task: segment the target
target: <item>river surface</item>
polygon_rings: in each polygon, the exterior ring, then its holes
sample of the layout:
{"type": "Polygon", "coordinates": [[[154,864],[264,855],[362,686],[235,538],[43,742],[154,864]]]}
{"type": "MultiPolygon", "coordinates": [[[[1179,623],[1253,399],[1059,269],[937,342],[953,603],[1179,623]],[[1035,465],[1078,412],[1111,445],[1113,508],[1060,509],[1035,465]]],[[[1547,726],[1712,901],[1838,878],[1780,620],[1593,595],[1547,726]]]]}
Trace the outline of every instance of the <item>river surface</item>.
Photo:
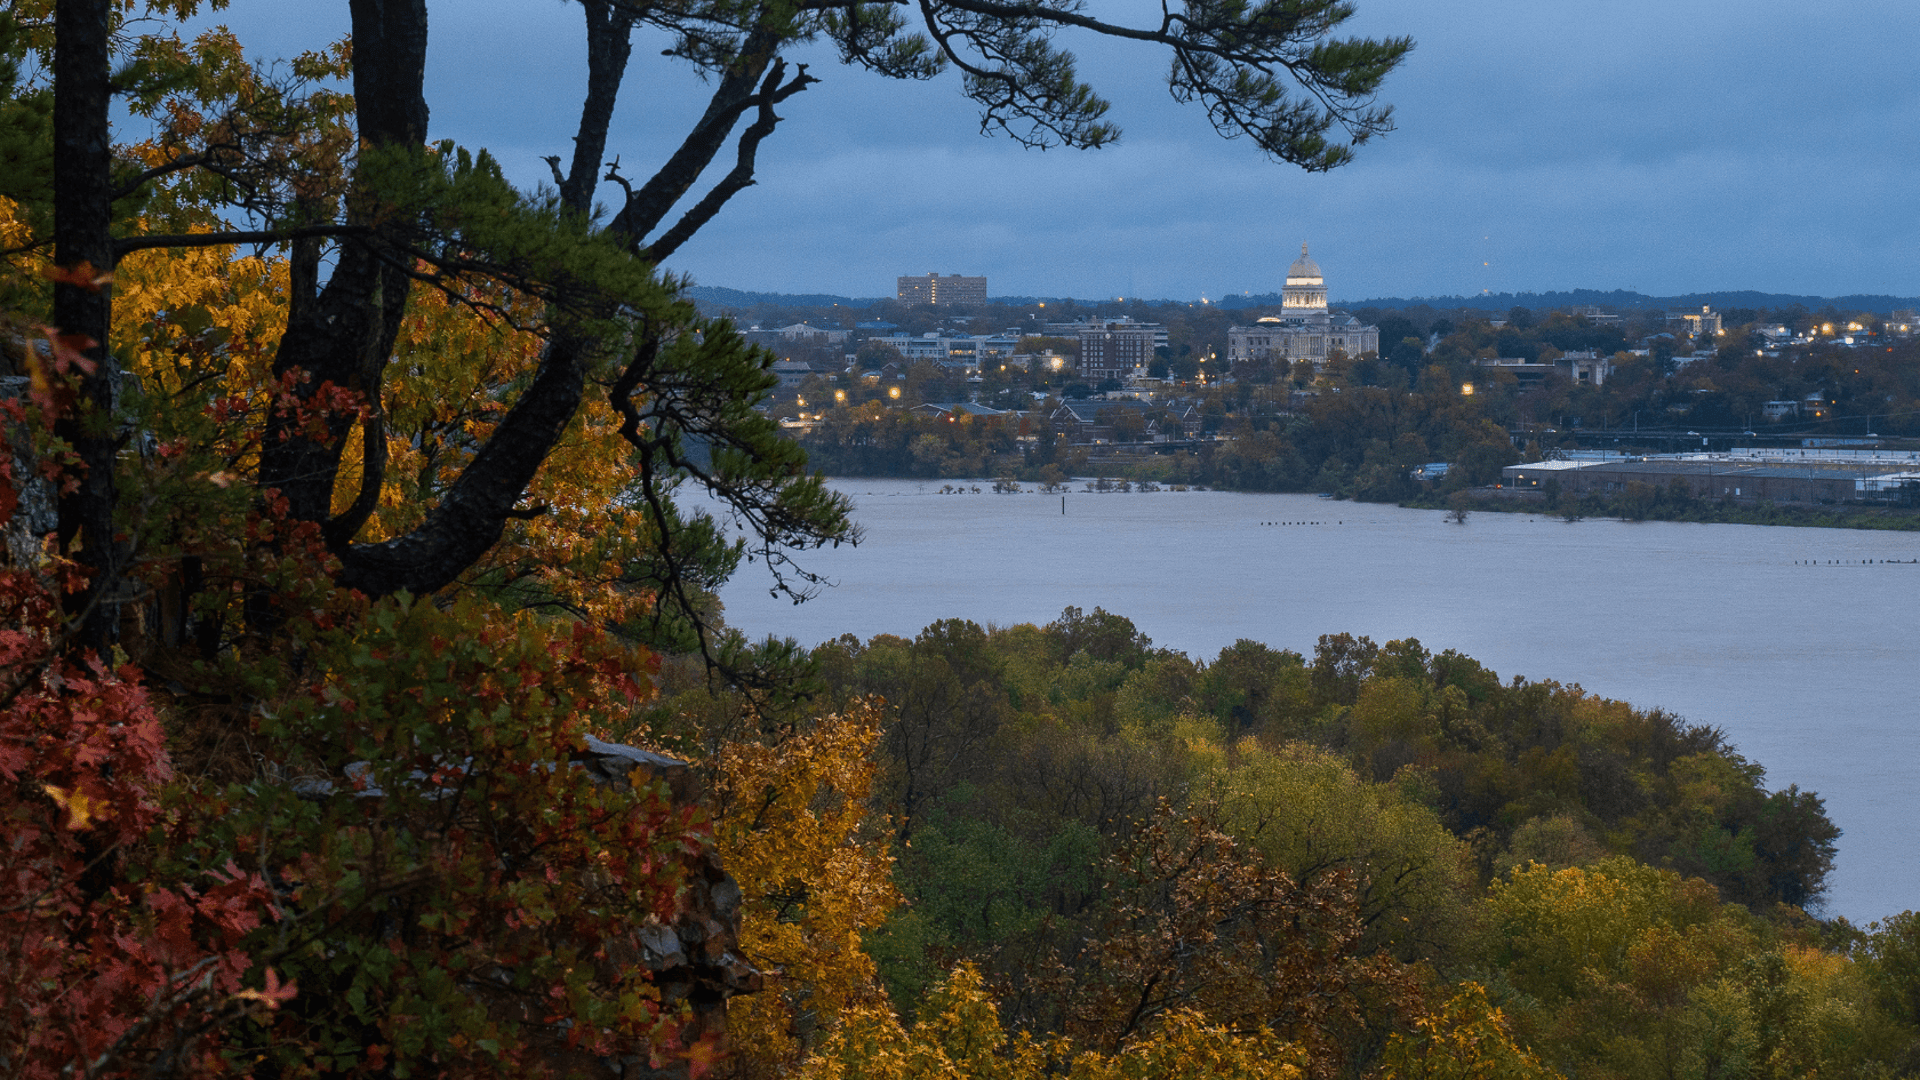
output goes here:
{"type": "Polygon", "coordinates": [[[1457,525],[1438,512],[1291,495],[1212,492],[1088,493],[1024,494],[940,494],[941,481],[839,480],[866,535],[860,546],[803,554],[799,561],[836,583],[802,606],[769,597],[763,568],[744,565],[723,593],[729,622],[753,636],[774,634],[812,645],[846,633],[912,636],[935,619],[958,616],[985,625],[1046,624],[1068,605],[1123,614],[1156,643],[1204,661],[1242,637],[1310,655],[1320,634],[1346,632],[1383,642],[1412,636],[1433,652],[1458,649],[1509,679],[1555,680],[1722,728],[1741,753],[1766,767],[1768,787],[1814,789],[1843,833],[1825,911],[1861,922],[1920,907],[1920,653],[1916,639],[1920,533],[1619,521],[1480,512],[1457,525]]]}

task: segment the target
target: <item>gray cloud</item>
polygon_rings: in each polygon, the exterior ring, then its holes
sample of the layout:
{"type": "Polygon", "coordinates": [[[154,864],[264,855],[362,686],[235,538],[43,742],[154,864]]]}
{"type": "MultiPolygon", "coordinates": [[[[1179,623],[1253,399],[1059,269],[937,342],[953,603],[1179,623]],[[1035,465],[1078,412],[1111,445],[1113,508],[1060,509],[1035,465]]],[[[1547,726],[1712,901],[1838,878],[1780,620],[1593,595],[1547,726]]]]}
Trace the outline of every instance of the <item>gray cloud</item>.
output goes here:
{"type": "MultiPolygon", "coordinates": [[[[1729,287],[1812,293],[1920,292],[1911,253],[1920,243],[1911,176],[1920,157],[1920,99],[1906,51],[1920,32],[1920,7],[1891,0],[1861,0],[1818,8],[1782,0],[1610,0],[1568,6],[1506,0],[1361,0],[1356,33],[1412,33],[1419,46],[1384,95],[1396,105],[1400,130],[1362,149],[1357,163],[1328,175],[1304,175],[1215,136],[1199,112],[1168,101],[1161,57],[1123,43],[1092,43],[1082,68],[1112,100],[1126,139],[1100,153],[1022,152],[1003,139],[984,139],[954,80],[901,85],[810,58],[825,81],[781,108],[787,122],[762,150],[760,179],[674,260],[702,282],[751,289],[882,295],[901,272],[988,273],[994,293],[1193,297],[1275,289],[1300,240],[1311,240],[1339,297],[1590,287],[1672,292],[1729,287]]],[[[493,149],[516,179],[535,184],[546,174],[539,156],[566,152],[584,83],[578,8],[561,3],[436,2],[429,84],[435,135],[493,149]]],[[[685,67],[653,57],[630,79],[611,147],[634,174],[664,157],[701,105],[702,88],[685,67]]],[[[345,27],[344,2],[290,10],[269,0],[238,0],[221,18],[266,52],[310,46],[345,27]]]]}

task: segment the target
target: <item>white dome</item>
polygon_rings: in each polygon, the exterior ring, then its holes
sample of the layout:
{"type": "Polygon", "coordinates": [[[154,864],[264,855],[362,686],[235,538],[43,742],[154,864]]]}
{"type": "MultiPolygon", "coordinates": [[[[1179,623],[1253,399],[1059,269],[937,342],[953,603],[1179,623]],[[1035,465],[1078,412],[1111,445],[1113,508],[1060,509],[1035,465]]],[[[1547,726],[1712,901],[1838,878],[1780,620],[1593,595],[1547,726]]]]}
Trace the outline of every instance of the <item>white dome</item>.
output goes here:
{"type": "Polygon", "coordinates": [[[1324,280],[1322,272],[1317,263],[1309,256],[1307,243],[1303,242],[1301,255],[1289,268],[1287,276],[1289,283],[1299,280],[1308,279],[1317,282],[1324,280]]]}

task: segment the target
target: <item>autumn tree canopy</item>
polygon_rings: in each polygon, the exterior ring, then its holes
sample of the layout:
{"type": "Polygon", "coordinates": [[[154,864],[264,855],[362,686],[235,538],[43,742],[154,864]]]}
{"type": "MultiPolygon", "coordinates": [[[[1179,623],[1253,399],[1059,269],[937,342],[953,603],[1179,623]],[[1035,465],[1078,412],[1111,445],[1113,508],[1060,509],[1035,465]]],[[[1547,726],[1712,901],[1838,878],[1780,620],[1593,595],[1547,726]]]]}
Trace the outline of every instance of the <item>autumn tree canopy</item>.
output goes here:
{"type": "Polygon", "coordinates": [[[738,1077],[1890,1075],[1917,1062],[1910,917],[1863,931],[1811,922],[1838,835],[1814,794],[1776,790],[1715,731],[1403,642],[1327,635],[1311,659],[1245,641],[1207,662],[1159,648],[1121,615],[1070,608],[1046,627],[937,622],[915,638],[842,639],[811,651],[821,692],[754,695],[709,675],[714,588],[750,556],[798,595],[810,582],[787,552],[856,537],[845,508],[754,406],[771,386],[770,357],[693,308],[661,264],[754,179],[758,150],[813,81],[793,50],[824,42],[849,66],[900,79],[958,72],[986,127],[1033,146],[1100,147],[1118,134],[1067,48],[1079,34],[1122,38],[1169,60],[1170,92],[1281,163],[1331,169],[1392,120],[1373,94],[1410,44],[1334,38],[1353,8],[1340,0],[1184,3],[1138,23],[1107,22],[1073,1],[583,3],[590,81],[572,147],[556,146],[550,191],[516,191],[485,151],[434,141],[422,82],[429,42],[425,0],[350,0],[353,35],[271,67],[223,32],[178,36],[196,0],[21,0],[0,16],[0,285],[11,392],[0,404],[0,521],[10,541],[0,584],[0,1060],[21,1076],[523,1076],[729,1070],[738,1077]],[[606,164],[647,157],[607,142],[640,30],[662,31],[712,88],[708,110],[645,177],[606,164]],[[696,760],[672,781],[599,752],[604,738],[667,747],[696,760]],[[702,488],[746,525],[740,542],[674,499],[702,488]],[[154,134],[115,143],[115,97],[154,134]]]}
{"type": "Polygon", "coordinates": [[[10,555],[0,578],[0,815],[7,825],[0,1055],[22,1075],[527,1075],[599,1055],[706,1070],[717,1044],[687,1028],[693,1004],[635,962],[635,936],[677,921],[711,851],[737,862],[742,936],[783,969],[783,990],[740,1016],[775,1065],[805,1054],[814,1024],[873,1008],[880,991],[860,940],[894,904],[885,840],[865,818],[877,729],[865,711],[707,738],[718,821],[634,776],[605,787],[575,768],[594,734],[647,740],[655,645],[712,656],[713,590],[745,557],[762,560],[797,598],[812,582],[789,552],[858,538],[845,510],[756,405],[772,386],[771,357],[694,308],[661,264],[754,179],[758,149],[814,79],[791,53],[824,42],[851,68],[916,80],[956,67],[985,124],[1031,146],[1100,147],[1118,134],[1062,43],[1075,33],[1129,38],[1171,60],[1170,91],[1276,160],[1324,170],[1391,123],[1373,94],[1408,44],[1335,39],[1345,3],[1191,4],[1138,26],[1106,22],[1069,3],[582,2],[589,83],[572,143],[556,137],[550,190],[516,190],[485,150],[436,141],[422,84],[430,43],[426,0],[350,0],[351,36],[275,62],[218,29],[187,36],[182,21],[220,0],[22,0],[0,13],[0,305],[6,365],[0,507],[10,555]],[[632,51],[649,29],[713,88],[707,110],[675,147],[609,147],[632,51]],[[734,536],[675,501],[701,489],[742,526],[734,536]]]}

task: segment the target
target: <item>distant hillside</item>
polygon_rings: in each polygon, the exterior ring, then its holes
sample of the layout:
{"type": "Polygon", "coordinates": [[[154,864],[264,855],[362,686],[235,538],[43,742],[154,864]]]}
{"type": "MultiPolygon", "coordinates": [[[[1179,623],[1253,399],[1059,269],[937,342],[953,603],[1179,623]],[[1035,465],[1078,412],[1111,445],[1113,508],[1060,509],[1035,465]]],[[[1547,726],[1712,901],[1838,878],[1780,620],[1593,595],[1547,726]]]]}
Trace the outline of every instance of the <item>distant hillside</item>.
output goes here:
{"type": "MultiPolygon", "coordinates": [[[[1442,309],[1469,309],[1502,312],[1518,307],[1540,310],[1586,305],[1617,309],[1679,309],[1709,305],[1718,309],[1745,308],[1753,309],[1803,307],[1813,311],[1830,306],[1843,311],[1867,311],[1885,314],[1897,309],[1920,307],[1920,298],[1861,294],[1833,297],[1765,293],[1751,290],[1706,292],[1655,297],[1633,291],[1579,289],[1563,291],[1482,294],[1469,296],[1392,297],[1337,301],[1334,306],[1345,308],[1403,308],[1426,306],[1442,309]]],[[[884,300],[877,297],[858,298],[828,294],[793,294],[753,292],[715,286],[691,286],[686,293],[706,309],[744,309],[763,306],[800,308],[840,306],[864,309],[884,300]]],[[[1281,294],[1270,293],[1223,296],[1213,303],[1225,310],[1279,306],[1281,294]]],[[[991,296],[988,303],[1012,306],[1068,302],[1093,307],[1109,304],[1110,300],[1080,300],[1051,296],[991,296]]],[[[1147,306],[1190,303],[1183,300],[1134,300],[1147,306]]]]}
{"type": "MultiPolygon", "coordinates": [[[[791,308],[840,306],[864,309],[889,298],[875,297],[860,298],[829,294],[790,294],[747,291],[715,286],[691,286],[685,292],[702,307],[736,309],[744,309],[758,306],[787,307],[791,308]]],[[[1012,306],[1029,306],[1039,303],[1070,303],[1095,306],[1112,301],[1087,301],[1055,296],[989,296],[988,304],[1012,306]]],[[[1149,304],[1174,304],[1186,301],[1143,301],[1149,304]]]]}
{"type": "Polygon", "coordinates": [[[758,306],[793,307],[826,307],[836,305],[866,309],[882,298],[856,298],[827,294],[790,294],[753,292],[715,286],[691,286],[685,292],[700,305],[721,308],[748,308],[758,306]]]}
{"type": "MultiPolygon", "coordinates": [[[[1679,309],[1709,305],[1719,309],[1742,308],[1787,308],[1798,305],[1814,311],[1829,306],[1844,311],[1868,311],[1885,314],[1897,309],[1920,306],[1920,298],[1861,294],[1833,297],[1765,293],[1749,290],[1693,293],[1670,296],[1652,296],[1624,290],[1605,291],[1583,289],[1563,291],[1484,294],[1464,297],[1458,296],[1401,298],[1396,297],[1340,302],[1337,307],[1405,308],[1424,305],[1436,308],[1462,308],[1502,312],[1518,307],[1540,310],[1586,305],[1618,309],[1679,309]]],[[[1220,301],[1223,307],[1279,304],[1277,293],[1259,297],[1227,298],[1220,301]]]]}

